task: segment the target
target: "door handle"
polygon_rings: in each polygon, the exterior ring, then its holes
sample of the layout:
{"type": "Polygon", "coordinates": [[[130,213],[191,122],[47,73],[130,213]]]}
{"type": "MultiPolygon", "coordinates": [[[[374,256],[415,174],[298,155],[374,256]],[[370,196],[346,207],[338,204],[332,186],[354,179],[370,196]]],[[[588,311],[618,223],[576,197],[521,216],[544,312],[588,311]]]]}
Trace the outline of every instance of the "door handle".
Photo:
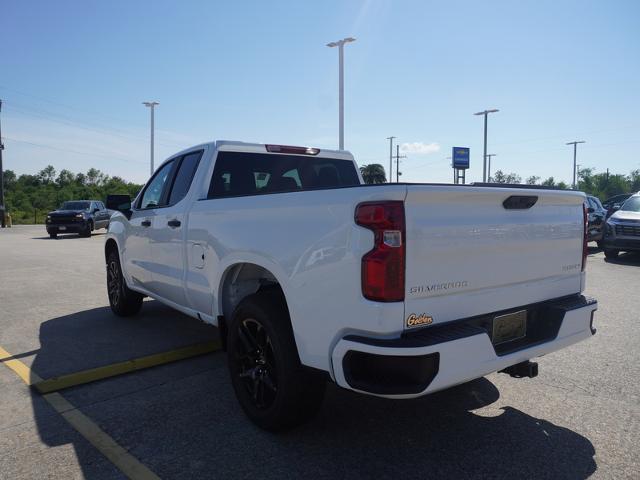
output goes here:
{"type": "Polygon", "coordinates": [[[151,221],[149,220],[145,220],[141,222],[141,226],[146,227],[150,227],[151,225],[151,221]]]}
{"type": "Polygon", "coordinates": [[[180,227],[181,223],[180,221],[176,219],[172,219],[167,222],[167,225],[172,228],[175,228],[180,227]]]}

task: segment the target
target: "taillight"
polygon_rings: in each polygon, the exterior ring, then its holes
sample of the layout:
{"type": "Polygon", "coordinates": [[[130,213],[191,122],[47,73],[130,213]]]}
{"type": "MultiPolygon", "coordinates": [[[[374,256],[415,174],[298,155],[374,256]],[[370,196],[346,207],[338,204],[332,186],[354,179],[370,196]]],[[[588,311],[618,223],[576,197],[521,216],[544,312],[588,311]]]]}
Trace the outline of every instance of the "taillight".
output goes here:
{"type": "Polygon", "coordinates": [[[583,241],[582,262],[582,266],[581,271],[585,272],[588,250],[588,213],[586,205],[583,202],[583,224],[584,228],[583,233],[583,241]]]}
{"type": "Polygon", "coordinates": [[[405,286],[405,224],[404,203],[400,201],[385,201],[381,202],[368,202],[359,204],[356,208],[355,215],[355,223],[374,232],[374,244],[373,248],[362,257],[361,278],[363,296],[370,300],[385,302],[403,301],[405,286]]]}

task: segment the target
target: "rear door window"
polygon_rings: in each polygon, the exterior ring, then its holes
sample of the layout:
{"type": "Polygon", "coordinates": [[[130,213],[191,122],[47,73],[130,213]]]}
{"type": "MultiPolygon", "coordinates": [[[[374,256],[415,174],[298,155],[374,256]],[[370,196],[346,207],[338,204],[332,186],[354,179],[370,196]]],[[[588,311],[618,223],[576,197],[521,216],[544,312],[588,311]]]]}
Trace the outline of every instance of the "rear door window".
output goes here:
{"type": "Polygon", "coordinates": [[[354,163],[349,160],[345,160],[292,155],[267,154],[239,152],[219,152],[210,184],[208,198],[213,198],[291,192],[306,190],[355,186],[359,185],[359,181],[354,163]]]}
{"type": "Polygon", "coordinates": [[[169,196],[168,204],[173,205],[184,198],[189,189],[196,171],[203,152],[199,151],[197,152],[189,153],[183,157],[178,168],[169,196]]]}

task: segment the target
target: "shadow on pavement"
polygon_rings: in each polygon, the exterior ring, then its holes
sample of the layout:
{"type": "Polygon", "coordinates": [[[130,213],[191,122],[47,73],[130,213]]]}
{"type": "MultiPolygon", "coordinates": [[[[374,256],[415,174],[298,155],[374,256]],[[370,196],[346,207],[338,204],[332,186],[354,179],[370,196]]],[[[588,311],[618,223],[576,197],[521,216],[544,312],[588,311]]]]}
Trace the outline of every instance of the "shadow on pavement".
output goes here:
{"type": "MultiPolygon", "coordinates": [[[[363,396],[329,385],[322,411],[312,422],[284,434],[272,434],[259,430],[248,421],[234,398],[223,354],[219,353],[75,388],[63,394],[117,441],[162,478],[414,478],[548,478],[587,479],[596,469],[592,442],[577,433],[511,407],[485,409],[501,397],[496,387],[484,378],[419,399],[402,401],[363,396]],[[96,401],[97,392],[109,395],[96,401]]],[[[42,324],[40,334],[41,347],[32,369],[44,378],[112,363],[215,338],[216,330],[154,302],[146,302],[141,316],[125,319],[114,317],[106,307],[53,319],[42,324]]],[[[84,440],[75,435],[62,435],[50,426],[51,409],[34,397],[33,405],[41,439],[49,446],[73,443],[86,478],[115,478],[114,472],[98,467],[84,440]]]]}
{"type": "Polygon", "coordinates": [[[621,265],[632,266],[640,266],[640,252],[629,252],[625,253],[621,253],[617,258],[605,258],[605,262],[610,263],[621,265]]]}
{"type": "MultiPolygon", "coordinates": [[[[126,318],[117,317],[106,307],[79,312],[47,321],[41,324],[39,333],[40,347],[31,366],[33,372],[44,379],[94,368],[217,339],[217,330],[213,327],[179,313],[155,301],[145,301],[141,312],[138,316],[126,318]]],[[[35,420],[41,440],[50,447],[73,443],[85,478],[115,478],[108,471],[96,470],[96,463],[91,459],[96,453],[80,435],[68,428],[52,427],[62,420],[33,388],[31,394],[35,420]]],[[[120,390],[114,388],[106,381],[98,382],[89,386],[76,388],[92,389],[96,384],[108,398],[159,383],[158,375],[162,371],[152,368],[156,372],[141,383],[138,372],[119,377],[120,390]]],[[[72,399],[75,407],[82,407],[82,403],[77,403],[72,399]]],[[[70,390],[62,390],[63,396],[70,390]]]]}

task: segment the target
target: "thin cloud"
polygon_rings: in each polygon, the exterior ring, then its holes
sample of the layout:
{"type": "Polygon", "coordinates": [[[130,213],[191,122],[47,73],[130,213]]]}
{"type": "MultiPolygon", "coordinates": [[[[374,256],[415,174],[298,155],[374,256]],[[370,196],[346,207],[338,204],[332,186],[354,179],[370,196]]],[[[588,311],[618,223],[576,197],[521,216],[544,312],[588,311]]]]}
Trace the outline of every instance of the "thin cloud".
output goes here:
{"type": "Polygon", "coordinates": [[[437,143],[412,142],[410,143],[405,143],[401,144],[400,149],[403,153],[415,154],[422,155],[426,155],[440,151],[441,146],[437,143]]]}

